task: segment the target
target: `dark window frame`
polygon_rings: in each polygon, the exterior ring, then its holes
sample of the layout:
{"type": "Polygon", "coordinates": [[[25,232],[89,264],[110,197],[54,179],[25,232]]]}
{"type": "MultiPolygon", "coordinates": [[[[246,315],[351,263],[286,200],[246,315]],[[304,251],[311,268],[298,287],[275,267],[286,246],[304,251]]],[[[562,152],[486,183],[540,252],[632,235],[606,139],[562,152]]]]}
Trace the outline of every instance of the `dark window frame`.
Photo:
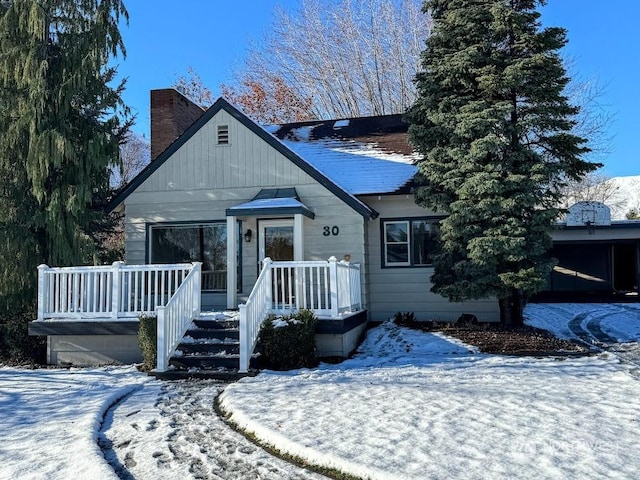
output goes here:
{"type": "MultiPolygon", "coordinates": [[[[222,220],[205,220],[183,221],[157,222],[147,222],[145,225],[146,234],[145,235],[145,264],[151,264],[152,246],[152,232],[153,228],[173,227],[171,226],[179,227],[217,225],[222,225],[227,226],[227,219],[222,220]]],[[[243,246],[242,241],[242,223],[239,219],[236,223],[237,227],[238,254],[237,265],[237,284],[236,288],[239,293],[242,288],[242,250],[243,246]]],[[[208,290],[203,289],[202,292],[224,292],[228,289],[208,290]]]]}
{"type": "Polygon", "coordinates": [[[418,217],[396,217],[380,218],[380,242],[381,250],[380,254],[381,260],[381,268],[433,268],[432,263],[428,263],[420,264],[415,262],[414,255],[414,222],[426,222],[430,224],[438,224],[446,216],[420,216],[418,217]],[[408,250],[408,262],[387,262],[387,250],[386,225],[390,223],[401,223],[403,222],[408,224],[408,236],[407,240],[408,250]]]}

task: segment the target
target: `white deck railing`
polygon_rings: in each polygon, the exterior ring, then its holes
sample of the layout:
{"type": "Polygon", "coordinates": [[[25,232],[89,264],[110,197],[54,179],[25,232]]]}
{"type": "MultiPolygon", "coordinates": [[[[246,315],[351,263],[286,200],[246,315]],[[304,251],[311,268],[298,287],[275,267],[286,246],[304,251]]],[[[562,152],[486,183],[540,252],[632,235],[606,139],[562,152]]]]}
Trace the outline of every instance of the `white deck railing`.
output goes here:
{"type": "Polygon", "coordinates": [[[270,309],[272,313],[286,313],[295,310],[306,309],[313,310],[317,316],[327,316],[336,317],[342,314],[357,311],[361,308],[360,265],[343,262],[338,262],[334,256],[327,261],[301,261],[271,262],[270,267],[272,271],[272,305],[270,309]]]}
{"type": "MultiPolygon", "coordinates": [[[[59,319],[128,319],[156,312],[158,317],[158,371],[166,370],[168,360],[191,322],[200,313],[202,282],[201,264],[151,265],[126,265],[120,261],[110,266],[63,267],[53,268],[44,265],[38,266],[38,320],[59,319]]],[[[274,262],[265,258],[262,270],[246,303],[240,306],[240,372],[248,371],[250,358],[256,343],[261,324],[269,313],[285,314],[304,309],[312,310],[317,316],[336,318],[344,314],[361,310],[361,274],[359,265],[339,262],[333,256],[327,261],[308,261],[274,262]]]]}
{"type": "Polygon", "coordinates": [[[201,262],[195,262],[192,269],[188,274],[165,306],[156,307],[157,317],[157,371],[162,372],[166,371],[170,357],[184,336],[193,319],[200,317],[201,303],[201,262]]]}
{"type": "Polygon", "coordinates": [[[286,314],[303,309],[312,310],[317,316],[338,318],[342,314],[361,311],[361,290],[360,265],[337,261],[334,256],[327,261],[299,261],[273,262],[268,258],[264,260],[262,271],[246,303],[239,306],[240,312],[240,372],[247,372],[251,355],[255,346],[261,324],[269,313],[286,314]]]}
{"type": "Polygon", "coordinates": [[[116,262],[109,266],[60,267],[53,268],[43,264],[38,267],[38,320],[70,318],[136,318],[142,313],[153,313],[157,307],[166,305],[193,268],[195,264],[153,265],[126,265],[122,262],[116,262]]]}
{"type": "Polygon", "coordinates": [[[239,332],[240,346],[239,371],[243,373],[248,371],[250,359],[257,342],[260,327],[270,310],[272,302],[272,292],[271,287],[272,271],[271,266],[272,262],[269,258],[263,259],[263,268],[245,304],[239,305],[239,332]]]}

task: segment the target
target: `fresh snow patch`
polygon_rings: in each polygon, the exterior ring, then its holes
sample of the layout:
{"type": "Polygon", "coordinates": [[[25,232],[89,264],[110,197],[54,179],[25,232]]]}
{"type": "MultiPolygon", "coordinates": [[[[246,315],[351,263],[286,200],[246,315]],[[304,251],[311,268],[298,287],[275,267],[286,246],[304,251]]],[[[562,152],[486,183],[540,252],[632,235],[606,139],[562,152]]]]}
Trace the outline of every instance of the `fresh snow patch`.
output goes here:
{"type": "MultiPolygon", "coordinates": [[[[355,358],[336,365],[322,365],[319,369],[284,372],[266,372],[231,385],[221,395],[222,406],[236,423],[265,442],[310,461],[371,479],[475,478],[635,478],[640,470],[640,446],[637,441],[637,427],[640,415],[633,399],[640,395],[640,383],[632,374],[633,367],[610,355],[565,359],[484,355],[446,336],[413,331],[387,323],[370,331],[355,358]]],[[[565,312],[553,310],[527,315],[566,325],[578,308],[569,307],[565,312]]]]}
{"type": "Polygon", "coordinates": [[[314,126],[305,126],[297,128],[291,130],[291,133],[298,141],[307,142],[310,140],[312,130],[313,130],[314,126]]]}
{"type": "MultiPolygon", "coordinates": [[[[130,367],[28,370],[0,367],[0,478],[40,479],[95,478],[119,478],[103,458],[97,441],[113,445],[109,460],[119,468],[120,478],[184,480],[204,478],[318,479],[322,477],[274,458],[226,426],[213,410],[214,399],[223,389],[222,406],[233,415],[233,419],[264,441],[313,461],[373,479],[475,478],[606,478],[635,479],[640,468],[640,446],[637,441],[639,382],[637,367],[610,354],[562,360],[479,354],[476,349],[444,335],[413,331],[387,323],[370,331],[355,357],[340,364],[287,372],[267,372],[231,385],[205,381],[159,382],[130,367]]],[[[623,341],[615,351],[640,359],[637,339],[640,304],[553,304],[526,306],[527,322],[572,339],[568,323],[579,315],[585,327],[596,321],[605,332],[623,341]]]]}
{"type": "Polygon", "coordinates": [[[411,180],[417,171],[417,167],[412,165],[413,157],[405,155],[385,152],[373,145],[368,145],[356,142],[348,142],[332,139],[325,139],[311,142],[283,140],[284,144],[319,171],[352,195],[359,195],[394,192],[411,180]]]}
{"type": "Polygon", "coordinates": [[[200,318],[204,320],[232,320],[239,316],[239,313],[236,311],[226,311],[222,312],[214,311],[204,311],[200,313],[200,318]]]}
{"type": "Polygon", "coordinates": [[[112,467],[107,463],[98,444],[99,432],[104,413],[116,401],[134,391],[150,380],[148,376],[131,367],[108,367],[106,368],[61,370],[55,369],[28,370],[12,368],[0,368],[0,478],[22,479],[57,479],[66,480],[72,478],[99,479],[117,479],[112,467]]]}

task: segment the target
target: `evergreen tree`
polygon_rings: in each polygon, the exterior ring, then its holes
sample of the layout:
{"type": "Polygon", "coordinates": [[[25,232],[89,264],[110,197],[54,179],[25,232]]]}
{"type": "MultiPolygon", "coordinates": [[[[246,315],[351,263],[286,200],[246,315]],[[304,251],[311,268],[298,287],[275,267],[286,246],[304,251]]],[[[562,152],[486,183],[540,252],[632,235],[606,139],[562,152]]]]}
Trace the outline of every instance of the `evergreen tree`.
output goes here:
{"type": "Polygon", "coordinates": [[[95,245],[91,229],[102,222],[100,206],[105,203],[109,192],[109,174],[119,161],[118,150],[121,137],[129,125],[128,112],[120,97],[124,84],[110,86],[117,71],[107,63],[125,49],[117,26],[121,17],[128,17],[122,0],[15,0],[0,2],[0,161],[0,306],[9,309],[33,305],[37,264],[44,263],[57,266],[94,262],[95,245]]]}
{"type": "Polygon", "coordinates": [[[422,56],[422,71],[415,77],[419,96],[408,113],[411,141],[421,154],[415,199],[420,205],[449,214],[441,224],[441,241],[434,259],[433,291],[453,301],[498,297],[503,323],[522,324],[523,298],[541,289],[554,263],[547,253],[551,245],[550,233],[553,222],[562,211],[558,208],[562,187],[568,179],[576,180],[599,166],[581,159],[588,150],[585,140],[572,133],[578,108],[570,105],[564,91],[569,80],[558,52],[566,42],[566,31],[561,28],[542,28],[536,8],[546,2],[542,0],[426,0],[423,9],[433,17],[434,28],[422,56]]]}

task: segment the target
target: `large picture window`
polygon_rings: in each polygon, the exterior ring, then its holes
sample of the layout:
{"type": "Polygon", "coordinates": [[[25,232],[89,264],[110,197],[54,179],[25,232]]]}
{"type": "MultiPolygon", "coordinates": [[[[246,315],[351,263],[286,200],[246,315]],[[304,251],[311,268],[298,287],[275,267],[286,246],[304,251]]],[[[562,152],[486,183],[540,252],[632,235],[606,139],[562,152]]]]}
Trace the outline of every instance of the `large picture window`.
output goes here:
{"type": "Polygon", "coordinates": [[[427,266],[432,264],[431,255],[439,238],[438,219],[395,219],[382,221],[383,257],[383,266],[427,266]]]}
{"type": "Polygon", "coordinates": [[[171,225],[151,225],[150,230],[150,263],[186,263],[198,261],[202,263],[202,290],[226,290],[227,240],[226,223],[218,223],[171,225]]]}

